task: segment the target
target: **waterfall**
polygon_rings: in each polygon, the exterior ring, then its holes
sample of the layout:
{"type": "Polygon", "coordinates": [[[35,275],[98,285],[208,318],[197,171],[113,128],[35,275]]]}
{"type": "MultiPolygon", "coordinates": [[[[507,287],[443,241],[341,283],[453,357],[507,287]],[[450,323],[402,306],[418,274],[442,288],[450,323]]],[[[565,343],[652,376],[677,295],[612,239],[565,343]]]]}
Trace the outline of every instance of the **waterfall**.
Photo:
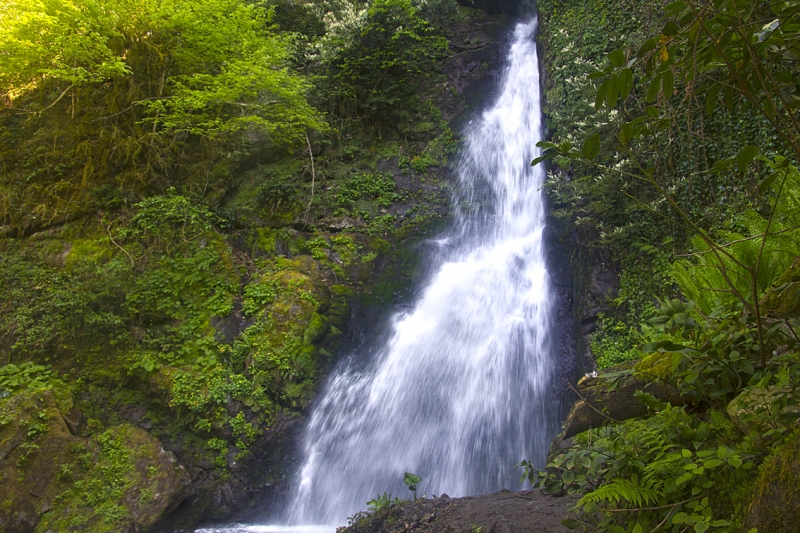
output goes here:
{"type": "Polygon", "coordinates": [[[544,209],[541,188],[545,174],[541,166],[532,168],[529,163],[538,153],[535,143],[542,138],[540,93],[535,20],[516,26],[496,102],[469,126],[458,169],[461,197],[455,199],[456,222],[438,256],[438,266],[410,310],[393,317],[391,336],[366,366],[344,365],[331,375],[312,411],[303,444],[303,464],[287,509],[289,524],[343,524],[347,516],[365,508],[365,502],[386,491],[402,498],[410,495],[402,481],[405,471],[422,476],[419,493],[456,496],[519,488],[520,470],[513,466],[525,457],[541,464],[558,424],[558,401],[552,387],[553,366],[549,338],[550,293],[543,249],[544,209]]]}

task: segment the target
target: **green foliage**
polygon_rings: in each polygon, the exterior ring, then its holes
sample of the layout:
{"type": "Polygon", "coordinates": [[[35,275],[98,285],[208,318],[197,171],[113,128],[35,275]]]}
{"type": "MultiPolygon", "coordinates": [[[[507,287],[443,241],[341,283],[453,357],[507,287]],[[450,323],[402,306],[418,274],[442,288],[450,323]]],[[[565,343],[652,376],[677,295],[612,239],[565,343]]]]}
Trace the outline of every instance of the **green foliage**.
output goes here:
{"type": "Polygon", "coordinates": [[[641,342],[641,335],[626,322],[612,317],[601,315],[598,321],[598,329],[590,334],[590,344],[598,369],[601,370],[640,358],[641,354],[634,347],[641,342]]]}
{"type": "Polygon", "coordinates": [[[218,467],[223,468],[227,466],[228,445],[224,440],[217,438],[208,439],[207,446],[214,454],[214,464],[218,467]]]}
{"type": "MultiPolygon", "coordinates": [[[[632,369],[599,376],[613,389],[621,379],[637,378],[668,383],[696,407],[692,411],[661,402],[644,390],[635,396],[655,413],[644,419],[615,423],[577,436],[571,447],[553,456],[547,472],[537,473],[530,463],[521,464],[528,478],[551,491],[574,491],[586,493],[579,503],[579,517],[570,524],[592,531],[642,531],[660,524],[668,531],[680,531],[687,526],[697,531],[737,524],[746,509],[721,495],[734,491],[753,476],[744,472],[758,467],[764,451],[780,445],[791,433],[799,418],[795,406],[800,402],[800,357],[797,337],[787,319],[761,318],[768,326],[766,338],[759,338],[762,329],[756,316],[741,313],[736,301],[716,305],[706,317],[675,298],[664,302],[653,320],[655,340],[636,348],[648,356],[632,369]],[[740,431],[729,419],[731,401],[742,392],[770,390],[770,394],[760,394],[758,402],[737,403],[737,424],[766,423],[759,432],[740,431]],[[759,367],[763,348],[774,355],[759,367]]],[[[687,264],[687,272],[704,267],[687,264]]],[[[741,260],[736,249],[732,249],[732,259],[741,260]]]]}
{"type": "Polygon", "coordinates": [[[119,37],[121,32],[110,14],[103,12],[100,5],[93,3],[76,4],[59,0],[49,0],[35,4],[18,1],[11,1],[4,4],[5,15],[0,30],[0,38],[4,51],[0,65],[0,90],[5,98],[14,98],[49,80],[65,81],[74,86],[100,82],[110,78],[127,74],[129,69],[122,58],[109,46],[109,38],[119,37]]]}
{"type": "Polygon", "coordinates": [[[800,176],[797,169],[781,158],[775,163],[765,160],[775,171],[765,180],[764,187],[775,197],[773,210],[767,218],[752,209],[742,214],[740,221],[743,233],[724,232],[719,235],[722,245],[722,250],[713,248],[699,236],[693,239],[696,261],[681,260],[675,263],[672,272],[685,295],[697,303],[700,310],[708,316],[717,305],[729,305],[735,302],[754,305],[800,255],[800,176]]]}
{"type": "Polygon", "coordinates": [[[443,36],[436,35],[429,22],[422,18],[420,11],[410,0],[374,0],[363,14],[363,23],[359,24],[354,34],[337,38],[332,36],[332,42],[324,44],[338,51],[329,59],[336,84],[331,89],[331,98],[338,103],[340,114],[361,116],[372,123],[381,125],[386,119],[401,120],[408,117],[417,100],[418,80],[430,74],[430,67],[448,54],[447,41],[443,36]]]}
{"type": "Polygon", "coordinates": [[[53,386],[52,382],[57,376],[50,367],[37,364],[31,361],[27,361],[18,365],[10,363],[0,367],[0,391],[4,392],[6,395],[21,390],[26,390],[47,389],[53,386]]]}
{"type": "Polygon", "coordinates": [[[399,504],[402,501],[396,497],[392,500],[392,495],[385,492],[383,494],[378,496],[374,499],[367,502],[368,509],[373,512],[399,504]]]}
{"type": "MultiPolygon", "coordinates": [[[[645,355],[634,367],[602,376],[611,388],[631,377],[673,385],[692,409],[673,407],[640,390],[636,397],[652,410],[648,418],[617,423],[576,437],[575,445],[555,455],[538,482],[551,489],[585,492],[571,527],[594,531],[674,531],[739,530],[747,502],[729,496],[741,493],[766,452],[784,442],[796,423],[800,364],[792,304],[773,317],[764,306],[775,308],[779,292],[792,286],[788,279],[798,256],[797,177],[790,160],[775,153],[800,154],[793,102],[788,101],[797,73],[782,54],[798,46],[793,22],[798,15],[794,3],[771,6],[755,2],[695,1],[669,3],[664,17],[650,18],[640,33],[602,50],[570,38],[566,31],[545,37],[563,46],[555,59],[555,77],[578,90],[551,89],[555,133],[534,163],[552,159],[560,168],[549,176],[549,188],[563,217],[575,222],[581,242],[622,265],[623,289],[614,303],[619,313],[602,317],[593,348],[604,358],[645,355]],[[689,248],[692,253],[669,266],[665,245],[675,254],[689,248]],[[631,248],[648,252],[647,261],[631,261],[631,248]],[[678,283],[685,300],[678,298],[668,276],[678,283]],[[657,310],[654,295],[666,295],[657,310]],[[650,326],[640,322],[651,315],[650,326]],[[655,283],[646,282],[654,271],[655,283]]],[[[585,16],[591,10],[609,11],[603,3],[585,7],[566,1],[540,4],[555,27],[571,27],[551,20],[585,16]]],[[[635,18],[653,4],[631,1],[635,18]]],[[[537,478],[530,463],[523,464],[529,479],[537,478]]]]}
{"type": "Polygon", "coordinates": [[[712,411],[702,418],[688,413],[685,409],[662,404],[654,415],[643,420],[634,420],[578,435],[572,447],[554,457],[545,472],[535,474],[532,465],[524,465],[528,478],[550,491],[577,491],[586,493],[578,503],[579,519],[570,521],[572,526],[595,531],[648,531],[660,522],[666,531],[681,531],[686,525],[703,530],[730,526],[730,521],[715,515],[715,509],[726,510],[729,503],[722,487],[735,487],[749,479],[758,459],[746,441],[733,447],[725,442],[731,433],[731,425],[724,413],[712,411]],[[602,512],[612,509],[617,512],[602,512]]]}
{"type": "Polygon", "coordinates": [[[243,301],[243,311],[246,316],[254,316],[268,304],[273,302],[277,296],[276,287],[274,283],[250,283],[245,287],[243,301]]]}
{"type": "Polygon", "coordinates": [[[363,217],[368,219],[376,216],[380,208],[385,208],[391,206],[393,202],[399,199],[395,191],[395,184],[393,176],[389,174],[370,174],[365,173],[352,175],[348,179],[337,182],[336,186],[331,191],[334,214],[338,216],[346,215],[356,217],[363,217]]]}
{"type": "MultiPolygon", "coordinates": [[[[345,326],[354,285],[372,284],[370,263],[381,253],[404,249],[368,235],[400,236],[420,232],[439,215],[446,196],[431,169],[443,165],[457,144],[438,110],[415,97],[436,74],[438,61],[449,53],[444,33],[458,15],[454,0],[308,2],[213,0],[82,2],[43,1],[38,3],[10,2],[0,21],[0,237],[0,360],[14,363],[0,368],[0,396],[48,387],[66,397],[72,393],[56,376],[75,384],[90,441],[58,475],[58,483],[77,483],[55,502],[47,527],[60,532],[92,522],[110,530],[128,521],[128,510],[118,497],[124,489],[126,502],[151,503],[155,492],[127,468],[136,453],[113,429],[129,405],[145,406],[155,435],[169,434],[188,457],[213,464],[223,479],[270,428],[280,412],[288,416],[307,408],[345,326]],[[399,190],[391,174],[377,169],[407,153],[423,187],[399,190]],[[357,218],[356,227],[331,235],[315,223],[337,215],[357,218]],[[363,133],[387,120],[392,141],[363,133]],[[334,111],[327,118],[341,128],[332,136],[316,108],[334,111]],[[67,522],[54,518],[68,507],[76,510],[67,522]],[[302,145],[302,153],[275,149],[302,145]]],[[[414,267],[404,255],[401,266],[392,265],[374,301],[392,297],[414,267]]],[[[31,466],[45,422],[32,418],[20,465],[31,466]]]]}

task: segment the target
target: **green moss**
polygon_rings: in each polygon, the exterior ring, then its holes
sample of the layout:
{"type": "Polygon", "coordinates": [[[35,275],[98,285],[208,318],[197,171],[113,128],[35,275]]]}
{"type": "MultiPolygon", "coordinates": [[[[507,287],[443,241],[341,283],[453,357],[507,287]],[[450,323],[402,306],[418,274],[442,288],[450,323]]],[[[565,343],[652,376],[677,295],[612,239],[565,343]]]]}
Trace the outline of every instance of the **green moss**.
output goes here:
{"type": "Polygon", "coordinates": [[[635,371],[634,374],[637,379],[652,381],[658,379],[664,380],[670,377],[673,371],[673,361],[672,354],[668,352],[656,352],[635,363],[634,366],[635,371]]]}
{"type": "Polygon", "coordinates": [[[121,501],[127,490],[136,485],[135,456],[131,449],[131,428],[122,426],[105,431],[92,439],[87,450],[69,467],[76,479],[70,488],[58,495],[53,504],[53,512],[44,515],[42,520],[37,527],[37,531],[80,529],[90,526],[91,530],[97,531],[119,526],[130,513],[121,501]]]}
{"type": "Polygon", "coordinates": [[[113,254],[113,250],[109,247],[107,239],[95,238],[81,239],[73,241],[66,256],[66,266],[70,266],[75,267],[77,263],[83,262],[96,263],[104,263],[110,259],[113,254]]]}

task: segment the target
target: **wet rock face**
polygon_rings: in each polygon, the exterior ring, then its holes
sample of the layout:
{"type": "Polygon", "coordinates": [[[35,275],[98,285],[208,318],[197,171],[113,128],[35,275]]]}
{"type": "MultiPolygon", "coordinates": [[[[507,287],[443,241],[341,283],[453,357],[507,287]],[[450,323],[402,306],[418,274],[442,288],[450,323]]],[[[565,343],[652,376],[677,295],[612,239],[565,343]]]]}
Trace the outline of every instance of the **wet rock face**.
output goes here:
{"type": "Polygon", "coordinates": [[[55,394],[47,389],[17,394],[0,405],[0,502],[0,531],[12,533],[77,530],[98,531],[146,531],[176,507],[186,496],[190,481],[187,473],[178,465],[174,455],[164,450],[159,441],[145,430],[126,424],[114,427],[99,435],[87,438],[73,435],[66,421],[79,417],[73,410],[70,401],[58,401],[55,394]]]}
{"type": "Polygon", "coordinates": [[[491,93],[498,85],[497,80],[502,75],[506,48],[506,40],[513,30],[516,20],[512,17],[501,13],[494,16],[487,16],[483,11],[475,11],[468,19],[457,23],[452,29],[450,45],[453,55],[444,62],[442,69],[446,79],[433,88],[431,96],[442,111],[444,120],[451,121],[456,130],[461,130],[465,124],[491,98],[491,93]]]}

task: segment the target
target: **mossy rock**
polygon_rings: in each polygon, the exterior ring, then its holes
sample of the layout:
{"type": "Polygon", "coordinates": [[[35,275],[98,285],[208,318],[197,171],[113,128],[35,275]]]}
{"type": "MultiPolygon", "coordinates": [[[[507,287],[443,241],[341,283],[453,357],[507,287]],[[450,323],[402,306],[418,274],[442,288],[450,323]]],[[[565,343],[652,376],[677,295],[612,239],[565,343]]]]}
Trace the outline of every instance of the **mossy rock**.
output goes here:
{"type": "Polygon", "coordinates": [[[16,394],[0,403],[0,528],[2,532],[17,533],[76,531],[95,532],[145,530],[155,525],[180,503],[185,496],[190,482],[189,477],[171,453],[165,451],[158,440],[142,429],[126,424],[112,428],[90,438],[73,435],[64,420],[69,414],[58,409],[70,407],[71,403],[55,399],[61,392],[41,389],[16,394]]]}
{"type": "Polygon", "coordinates": [[[80,439],[70,433],[59,411],[53,393],[47,390],[21,392],[3,401],[0,411],[0,503],[0,530],[9,533],[32,532],[39,522],[42,514],[49,510],[57,494],[66,487],[65,481],[60,480],[59,475],[62,465],[75,460],[70,447],[80,443],[80,439]]]}
{"type": "Polygon", "coordinates": [[[35,532],[58,531],[148,531],[179,505],[188,493],[191,480],[185,469],[178,464],[174,455],[164,450],[160,442],[145,430],[125,423],[70,447],[74,460],[63,465],[57,477],[68,484],[56,495],[48,512],[41,517],[35,532]]]}
{"type": "Polygon", "coordinates": [[[756,481],[750,506],[748,519],[750,527],[757,527],[759,532],[780,533],[796,533],[800,524],[800,431],[796,431],[792,437],[767,460],[763,463],[756,481]]]}

